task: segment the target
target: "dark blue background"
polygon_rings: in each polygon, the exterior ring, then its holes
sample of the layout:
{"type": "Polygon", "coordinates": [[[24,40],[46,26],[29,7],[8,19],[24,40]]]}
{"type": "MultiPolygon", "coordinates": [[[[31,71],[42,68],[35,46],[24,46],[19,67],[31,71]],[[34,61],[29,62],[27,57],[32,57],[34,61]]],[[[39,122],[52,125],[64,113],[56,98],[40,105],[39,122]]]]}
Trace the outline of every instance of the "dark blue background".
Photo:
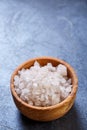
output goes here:
{"type": "Polygon", "coordinates": [[[85,0],[0,0],[0,130],[45,130],[87,130],[87,1],[85,0]],[[38,56],[52,56],[57,57],[63,59],[72,65],[75,69],[77,73],[79,80],[79,87],[76,100],[74,105],[72,109],[62,118],[51,122],[47,122],[43,123],[29,120],[22,115],[20,113],[15,106],[11,96],[10,89],[10,78],[13,71],[18,65],[25,61],[29,59],[38,56]]]}

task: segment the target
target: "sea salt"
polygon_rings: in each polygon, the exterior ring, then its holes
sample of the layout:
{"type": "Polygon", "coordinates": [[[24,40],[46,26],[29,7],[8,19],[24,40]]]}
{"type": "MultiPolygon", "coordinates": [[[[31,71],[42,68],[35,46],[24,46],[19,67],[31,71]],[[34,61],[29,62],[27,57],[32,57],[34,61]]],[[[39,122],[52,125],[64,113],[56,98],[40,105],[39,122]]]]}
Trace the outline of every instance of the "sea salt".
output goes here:
{"type": "Polygon", "coordinates": [[[35,106],[42,106],[40,107],[51,106],[57,104],[64,100],[71,92],[72,88],[71,79],[67,77],[67,69],[64,65],[60,64],[58,66],[54,67],[51,63],[46,63],[48,64],[44,66],[40,66],[40,64],[36,61],[35,61],[34,65],[28,69],[24,69],[24,67],[22,70],[18,71],[18,76],[17,74],[14,78],[14,82],[15,90],[18,95],[22,100],[26,102],[30,105],[35,106]]]}

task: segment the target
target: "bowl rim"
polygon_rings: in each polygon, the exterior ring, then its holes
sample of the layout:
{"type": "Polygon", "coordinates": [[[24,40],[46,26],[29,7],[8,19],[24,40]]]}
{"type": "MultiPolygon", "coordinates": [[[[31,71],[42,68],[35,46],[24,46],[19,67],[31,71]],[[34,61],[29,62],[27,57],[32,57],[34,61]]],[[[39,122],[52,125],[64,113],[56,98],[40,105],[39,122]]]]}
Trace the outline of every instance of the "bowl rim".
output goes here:
{"type": "Polygon", "coordinates": [[[30,59],[21,64],[16,68],[12,74],[10,81],[10,89],[12,94],[16,99],[17,101],[18,99],[18,103],[19,102],[23,105],[27,107],[32,109],[43,110],[44,111],[45,110],[49,110],[50,109],[51,110],[57,107],[59,108],[60,107],[63,105],[64,105],[71,101],[72,97],[74,97],[75,93],[76,94],[78,87],[78,79],[76,73],[70,64],[63,60],[58,58],[56,58],[49,56],[41,56],[43,57],[38,57],[30,59]],[[71,70],[71,72],[73,76],[73,87],[71,92],[66,99],[65,99],[61,102],[52,106],[43,107],[33,106],[32,106],[27,103],[20,98],[15,91],[14,86],[14,82],[13,84],[14,78],[14,77],[18,71],[22,69],[25,64],[26,66],[29,62],[33,61],[34,62],[40,60],[44,60],[44,59],[57,61],[58,62],[61,64],[65,65],[68,69],[70,72],[71,70]]]}

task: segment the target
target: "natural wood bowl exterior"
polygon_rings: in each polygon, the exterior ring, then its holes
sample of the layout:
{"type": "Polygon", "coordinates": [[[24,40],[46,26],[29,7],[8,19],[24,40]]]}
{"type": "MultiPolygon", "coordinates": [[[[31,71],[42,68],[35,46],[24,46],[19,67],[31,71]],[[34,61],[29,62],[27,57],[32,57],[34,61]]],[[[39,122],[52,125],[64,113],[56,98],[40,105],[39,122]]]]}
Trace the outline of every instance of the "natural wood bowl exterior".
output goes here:
{"type": "Polygon", "coordinates": [[[61,117],[67,113],[69,111],[73,104],[75,99],[78,86],[78,80],[74,70],[69,64],[64,61],[57,58],[49,57],[39,57],[37,58],[31,59],[28,61],[20,65],[13,73],[11,77],[10,86],[11,92],[15,103],[17,107],[20,111],[22,114],[31,119],[39,121],[50,121],[61,117]],[[73,88],[71,93],[65,100],[58,104],[53,106],[45,107],[40,107],[32,106],[28,104],[21,100],[15,91],[14,86],[14,76],[17,75],[19,69],[20,71],[23,68],[27,68],[31,67],[34,63],[36,61],[38,61],[39,62],[41,66],[43,66],[50,62],[51,64],[52,62],[53,66],[57,66],[58,64],[62,64],[66,66],[68,71],[68,78],[69,76],[72,80],[72,82],[73,88]]]}

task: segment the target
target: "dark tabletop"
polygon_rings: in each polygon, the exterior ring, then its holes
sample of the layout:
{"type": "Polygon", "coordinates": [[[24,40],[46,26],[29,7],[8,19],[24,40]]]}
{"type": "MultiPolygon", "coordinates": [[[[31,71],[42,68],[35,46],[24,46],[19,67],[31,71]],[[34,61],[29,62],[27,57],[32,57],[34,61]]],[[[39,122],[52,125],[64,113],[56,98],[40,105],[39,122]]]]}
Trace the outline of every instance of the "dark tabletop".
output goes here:
{"type": "Polygon", "coordinates": [[[85,0],[0,0],[0,130],[57,130],[87,130],[87,1],[85,0]],[[72,65],[75,69],[77,73],[79,80],[79,87],[76,100],[74,105],[70,111],[63,117],[54,121],[48,122],[38,122],[28,119],[22,115],[20,113],[16,107],[11,96],[10,89],[10,78],[12,73],[17,66],[23,62],[29,59],[38,56],[50,56],[57,57],[66,61],[72,65]]]}

